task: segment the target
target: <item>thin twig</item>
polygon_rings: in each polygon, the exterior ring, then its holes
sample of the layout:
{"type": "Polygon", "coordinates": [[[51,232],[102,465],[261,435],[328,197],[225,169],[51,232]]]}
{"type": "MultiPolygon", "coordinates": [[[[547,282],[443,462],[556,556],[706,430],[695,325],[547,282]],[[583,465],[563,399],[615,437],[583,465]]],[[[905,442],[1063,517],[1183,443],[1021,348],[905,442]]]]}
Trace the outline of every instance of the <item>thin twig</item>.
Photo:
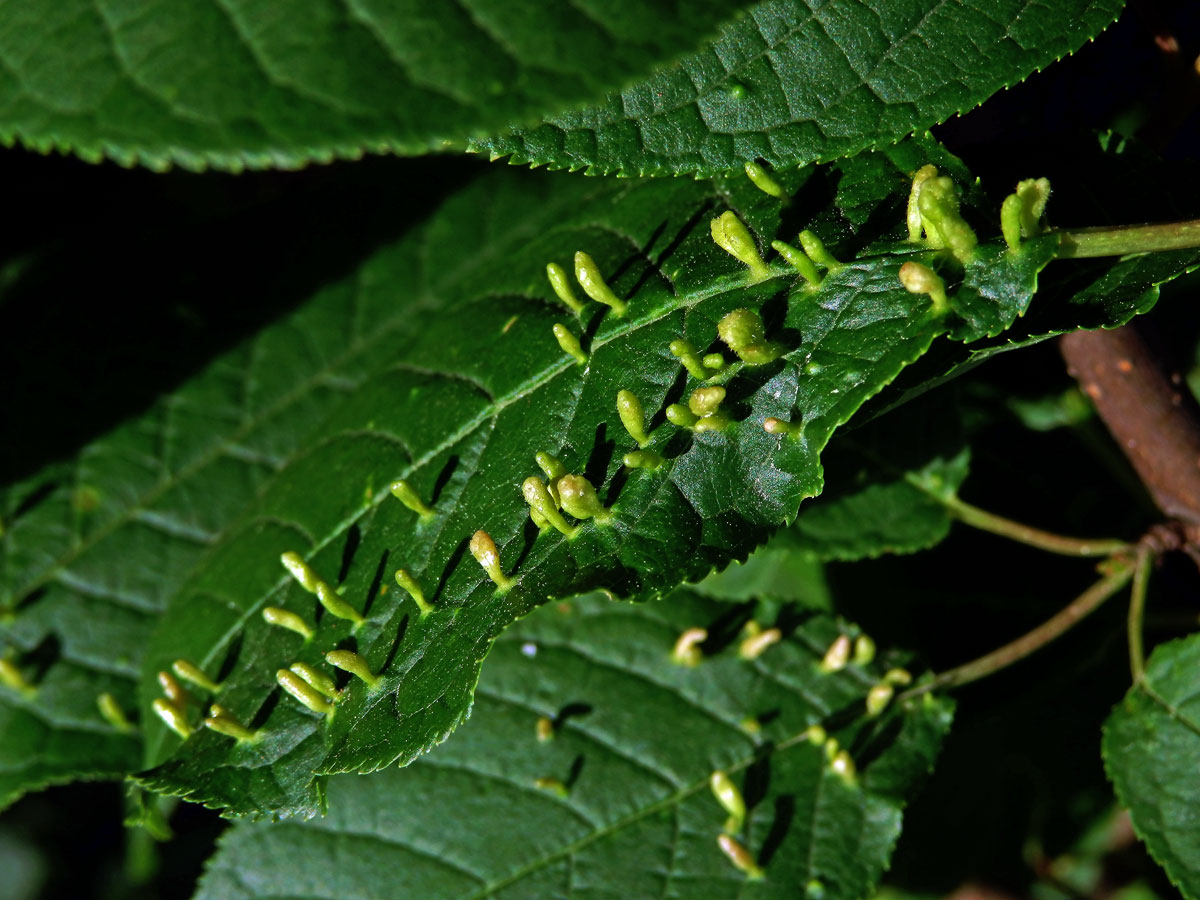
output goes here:
{"type": "Polygon", "coordinates": [[[1153,551],[1149,546],[1143,545],[1138,548],[1133,577],[1127,625],[1130,668],[1134,684],[1140,682],[1144,674],[1143,622],[1153,551]]]}
{"type": "Polygon", "coordinates": [[[1181,222],[1092,228],[1056,232],[1059,237],[1059,249],[1057,255],[1059,259],[1116,256],[1140,253],[1192,248],[1200,246],[1200,219],[1181,222]]]}
{"type": "Polygon", "coordinates": [[[1016,640],[986,655],[964,665],[937,675],[933,679],[902,694],[900,699],[912,697],[934,690],[957,687],[985,677],[1019,661],[1065,633],[1128,583],[1133,576],[1133,567],[1127,563],[1113,560],[1116,570],[1099,580],[1053,617],[1016,640]]]}
{"type": "Polygon", "coordinates": [[[965,524],[995,534],[1050,552],[1075,557],[1107,557],[1126,552],[1132,548],[1128,543],[1113,539],[1086,539],[1062,536],[1013,521],[986,511],[953,497],[938,497],[953,515],[965,524]]]}

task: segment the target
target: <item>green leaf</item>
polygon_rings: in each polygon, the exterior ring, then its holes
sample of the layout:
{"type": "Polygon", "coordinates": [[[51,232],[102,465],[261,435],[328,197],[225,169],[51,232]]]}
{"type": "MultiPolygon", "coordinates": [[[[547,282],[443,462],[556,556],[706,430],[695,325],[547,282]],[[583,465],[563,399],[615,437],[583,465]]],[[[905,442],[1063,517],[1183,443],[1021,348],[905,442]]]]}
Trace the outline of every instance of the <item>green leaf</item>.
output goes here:
{"type": "Polygon", "coordinates": [[[845,626],[826,616],[813,617],[751,663],[725,643],[754,609],[705,600],[684,591],[661,603],[628,606],[593,597],[541,609],[497,639],[479,683],[476,716],[451,741],[406,769],[329,780],[329,815],[306,822],[239,824],[226,833],[201,882],[197,900],[247,900],[267,894],[297,898],[409,896],[440,900],[489,896],[576,898],[603,892],[631,900],[658,898],[677,890],[689,897],[789,898],[822,890],[828,900],[869,897],[899,833],[902,808],[934,761],[951,719],[951,702],[929,696],[891,708],[878,720],[863,716],[864,695],[884,671],[880,662],[825,675],[818,666],[826,647],[845,626]],[[745,797],[750,814],[737,837],[766,871],[763,881],[749,881],[723,857],[715,842],[728,815],[709,792],[708,779],[717,768],[728,773],[745,797]],[[699,665],[691,669],[671,662],[671,647],[682,629],[701,624],[723,637],[699,665]],[[820,722],[859,765],[853,785],[832,774],[824,748],[798,736],[820,722]],[[556,722],[555,737],[539,743],[534,727],[541,716],[556,722]],[[534,785],[537,778],[555,778],[567,786],[566,796],[534,785]],[[759,730],[747,730],[746,718],[761,715],[759,730]]]}
{"type": "Polygon", "coordinates": [[[0,140],[43,150],[70,150],[93,162],[105,157],[130,165],[241,168],[290,167],[377,152],[424,153],[595,100],[695,48],[744,5],[716,0],[473,0],[469,3],[365,0],[350,5],[311,0],[279,7],[263,0],[157,5],[143,1],[109,10],[84,0],[66,0],[43,7],[9,11],[0,27],[0,140]]]}
{"type": "Polygon", "coordinates": [[[1200,826],[1196,814],[1198,796],[1195,773],[1200,761],[1200,678],[1200,635],[1193,635],[1159,646],[1148,660],[1144,679],[1132,687],[1107,720],[1103,735],[1103,753],[1106,769],[1122,804],[1129,809],[1134,829],[1186,898],[1200,897],[1200,826]]]}
{"type": "MultiPolygon", "coordinates": [[[[778,263],[759,283],[711,241],[708,224],[727,199],[702,182],[599,183],[570,178],[518,179],[510,174],[485,180],[449,204],[422,237],[425,270],[398,268],[394,248],[369,263],[364,281],[422,301],[389,345],[397,364],[347,397],[319,429],[322,438],[268,484],[175,599],[156,635],[145,670],[143,709],[157,693],[152,674],[176,658],[188,658],[224,683],[219,702],[266,737],[250,745],[202,729],[180,746],[160,728],[151,743],[146,786],[248,815],[309,814],[320,806],[319,774],[371,770],[411,760],[445,738],[467,715],[481,659],[507,624],[547,600],[599,588],[627,597],[653,598],[747,554],[822,487],[818,455],[835,429],[955,322],[933,314],[929,298],[904,291],[896,274],[913,245],[845,261],[813,290],[778,263]],[[719,350],[715,325],[728,311],[761,306],[769,338],[786,352],[776,362],[722,371],[732,423],[724,430],[692,434],[663,421],[663,406],[695,388],[667,347],[683,335],[703,350],[719,350]],[[573,540],[532,527],[520,491],[540,450],[558,455],[569,471],[586,473],[614,514],[610,524],[584,523],[573,540]],[[591,357],[585,368],[557,347],[550,326],[559,321],[581,329],[551,296],[543,269],[583,248],[592,254],[631,309],[623,320],[589,306],[582,326],[591,357]],[[326,650],[353,647],[382,678],[376,688],[353,682],[330,722],[277,693],[274,673],[297,660],[322,667],[326,650]],[[368,620],[360,630],[327,614],[311,642],[262,623],[263,606],[283,606],[313,622],[316,604],[278,565],[283,551],[297,551],[368,620]],[[653,448],[667,459],[657,470],[622,470],[622,454],[634,448],[615,415],[615,395],[632,389],[647,407],[653,448]],[[514,587],[499,593],[465,550],[477,528],[491,533],[514,587]],[[392,581],[398,566],[413,574],[436,609],[422,618],[392,581]],[[387,485],[404,477],[435,511],[426,521],[387,495],[387,485]],[[770,415],[799,425],[795,438],[767,432],[761,423],[770,415]],[[457,276],[449,288],[428,278],[449,271],[457,276]]],[[[1007,264],[996,266],[995,295],[1033,294],[1035,273],[1007,264]]],[[[1041,245],[1031,241],[1022,253],[1041,254],[1041,245]]]]}
{"type": "Polygon", "coordinates": [[[1010,0],[946,3],[939,0],[896,0],[874,4],[851,2],[815,3],[810,0],[767,0],[727,26],[714,44],[595,106],[551,117],[542,125],[472,142],[472,149],[511,161],[604,174],[710,174],[737,169],[758,158],[778,168],[824,161],[890,143],[977,106],[989,96],[1074,51],[1109,25],[1123,8],[1122,0],[1065,0],[1052,5],[1010,0]]]}
{"type": "Polygon", "coordinates": [[[827,611],[831,608],[831,600],[822,565],[815,556],[805,551],[793,549],[777,536],[764,546],[755,551],[743,562],[732,562],[724,571],[716,572],[691,587],[691,591],[706,597],[728,601],[745,601],[753,599],[794,603],[808,609],[827,611]]]}
{"type": "Polygon", "coordinates": [[[826,453],[826,488],[818,498],[803,507],[793,526],[780,532],[778,543],[804,550],[824,560],[852,560],[876,557],[886,553],[909,553],[929,548],[942,540],[949,532],[951,517],[940,496],[954,494],[967,476],[969,457],[955,404],[938,399],[910,404],[901,415],[886,416],[836,438],[826,453]]]}

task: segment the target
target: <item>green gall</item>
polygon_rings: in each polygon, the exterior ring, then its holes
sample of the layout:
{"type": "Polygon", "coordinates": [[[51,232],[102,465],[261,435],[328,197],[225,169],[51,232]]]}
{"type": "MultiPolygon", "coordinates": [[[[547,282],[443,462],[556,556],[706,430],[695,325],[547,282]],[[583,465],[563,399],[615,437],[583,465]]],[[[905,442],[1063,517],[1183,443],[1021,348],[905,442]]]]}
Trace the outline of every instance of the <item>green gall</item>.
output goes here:
{"type": "Polygon", "coordinates": [[[470,538],[469,549],[472,555],[485,571],[499,591],[506,591],[512,586],[513,582],[502,570],[498,550],[493,540],[486,531],[479,530],[470,538]]]}
{"type": "Polygon", "coordinates": [[[885,681],[875,685],[869,690],[866,700],[866,709],[869,716],[876,716],[883,712],[890,702],[894,694],[894,686],[885,681]]]}
{"type": "Polygon", "coordinates": [[[399,500],[404,506],[426,519],[432,517],[434,513],[421,499],[409,483],[401,479],[392,482],[389,487],[391,494],[399,500]]]}
{"type": "Polygon", "coordinates": [[[372,671],[363,657],[355,652],[347,650],[334,650],[325,654],[325,659],[330,665],[354,675],[366,683],[370,689],[376,688],[381,679],[372,671]]]}
{"type": "Polygon", "coordinates": [[[623,465],[628,468],[639,469],[657,469],[664,461],[663,457],[654,451],[642,450],[637,450],[626,454],[623,458],[623,465]]]}
{"type": "Polygon", "coordinates": [[[315,593],[317,584],[320,580],[316,574],[298,554],[292,551],[281,554],[280,561],[285,568],[304,589],[310,593],[315,593]]]}
{"type": "Polygon", "coordinates": [[[333,679],[306,663],[297,661],[289,667],[290,671],[296,674],[315,690],[331,700],[336,700],[340,697],[341,693],[337,688],[333,679]]]}
{"type": "Polygon", "coordinates": [[[581,365],[587,366],[588,358],[582,349],[580,342],[570,330],[560,323],[555,323],[552,328],[557,343],[564,352],[571,356],[581,365]]]}
{"type": "Polygon", "coordinates": [[[543,716],[538,719],[536,725],[536,735],[538,741],[544,743],[552,740],[555,736],[555,730],[553,721],[549,718],[543,716]]]}
{"type": "Polygon", "coordinates": [[[179,683],[171,673],[161,670],[157,675],[158,682],[167,700],[176,707],[185,708],[192,700],[191,696],[179,683]]]}
{"type": "Polygon", "coordinates": [[[727,211],[710,221],[710,233],[716,244],[748,267],[751,281],[756,282],[768,279],[772,275],[770,268],[761,257],[755,240],[741,220],[731,211],[727,211]]]}
{"type": "Polygon", "coordinates": [[[908,292],[915,294],[924,294],[929,296],[932,302],[932,312],[941,315],[949,309],[949,302],[943,281],[933,269],[921,263],[910,260],[901,265],[898,275],[900,282],[908,292]]]}
{"type": "Polygon", "coordinates": [[[172,670],[179,677],[211,693],[216,693],[220,691],[221,685],[210,678],[198,667],[186,659],[177,659],[172,664],[172,670]]]}
{"type": "Polygon", "coordinates": [[[824,728],[818,724],[814,724],[806,729],[803,733],[804,739],[814,746],[824,746],[827,739],[827,734],[824,728]]]}
{"type": "Polygon", "coordinates": [[[19,668],[10,658],[0,658],[0,684],[18,693],[27,698],[32,697],[36,692],[36,688],[28,682],[19,668]]]}
{"type": "Polygon", "coordinates": [[[1021,235],[1026,238],[1037,236],[1045,231],[1041,221],[1051,192],[1050,180],[1044,178],[1022,180],[1017,186],[1016,195],[1021,200],[1021,235]]]}
{"type": "Polygon", "coordinates": [[[297,674],[287,669],[279,669],[276,674],[276,680],[282,689],[308,709],[319,714],[327,715],[333,711],[334,707],[329,701],[297,674]]]}
{"type": "Polygon", "coordinates": [[[922,187],[929,179],[937,177],[938,171],[935,166],[928,164],[921,168],[914,174],[907,205],[907,215],[908,241],[915,243],[921,240],[924,226],[919,205],[919,198],[922,187]]]}
{"type": "Polygon", "coordinates": [[[404,569],[398,569],[394,574],[395,580],[400,587],[407,592],[417,606],[422,617],[432,611],[433,607],[426,599],[422,589],[413,577],[404,569]]]}
{"type": "Polygon", "coordinates": [[[747,90],[743,84],[736,82],[732,82],[727,89],[728,95],[735,100],[741,100],[746,96],[747,90]]]}
{"type": "Polygon", "coordinates": [[[710,416],[717,412],[718,408],[725,398],[726,392],[725,388],[717,386],[696,389],[689,397],[688,405],[691,412],[700,417],[710,416]]]}
{"type": "Polygon", "coordinates": [[[699,419],[687,407],[680,404],[670,404],[665,411],[665,416],[670,423],[682,428],[692,428],[699,419]]]}
{"type": "Polygon", "coordinates": [[[764,420],[763,425],[764,430],[770,434],[781,434],[786,435],[795,439],[799,439],[803,430],[802,424],[798,423],[790,423],[775,417],[769,417],[764,420]]]}
{"type": "Polygon", "coordinates": [[[770,175],[765,167],[757,162],[747,162],[744,168],[746,175],[755,186],[765,193],[774,198],[786,201],[789,197],[783,187],[770,175]]]}
{"type": "Polygon", "coordinates": [[[771,628],[751,634],[742,641],[739,647],[739,657],[748,660],[756,659],[771,646],[779,642],[782,638],[782,634],[779,628],[771,628]]]}
{"type": "Polygon", "coordinates": [[[557,489],[557,481],[569,472],[564,465],[558,459],[546,452],[537,452],[534,459],[547,477],[547,487],[556,505],[561,506],[557,489]]]}
{"type": "Polygon", "coordinates": [[[787,263],[793,267],[796,271],[810,286],[815,288],[820,286],[822,280],[817,268],[811,259],[801,250],[780,240],[774,240],[771,245],[787,263]]]}
{"type": "Polygon", "coordinates": [[[552,262],[546,265],[547,278],[556,296],[570,309],[577,314],[583,311],[584,305],[576,296],[571,286],[567,272],[557,264],[552,262]]]}
{"type": "Polygon", "coordinates": [[[820,881],[816,879],[812,879],[805,885],[805,900],[824,900],[826,892],[824,884],[820,881]]]}
{"type": "Polygon", "coordinates": [[[765,339],[765,327],[761,316],[757,311],[745,308],[740,308],[727,313],[717,324],[718,337],[740,357],[743,350],[749,347],[763,343],[765,339]]]}
{"type": "Polygon", "coordinates": [[[841,268],[842,263],[833,256],[825,247],[823,243],[815,233],[809,230],[800,232],[799,240],[804,253],[816,264],[832,272],[841,268]]]}
{"type": "Polygon", "coordinates": [[[854,662],[859,665],[868,665],[874,660],[876,651],[875,642],[869,636],[864,634],[855,639],[853,651],[854,653],[854,662]]]}
{"type": "Polygon", "coordinates": [[[929,246],[936,249],[947,248],[964,265],[973,256],[977,243],[977,236],[960,214],[958,190],[951,178],[944,176],[929,178],[922,186],[917,200],[929,246]]]}
{"type": "Polygon", "coordinates": [[[260,736],[259,732],[248,728],[242,724],[222,707],[214,705],[210,710],[209,716],[204,719],[204,725],[211,730],[233,738],[238,741],[256,741],[260,736]]]}
{"type": "Polygon", "coordinates": [[[705,355],[701,361],[704,367],[714,373],[720,372],[725,367],[726,363],[724,358],[720,353],[714,352],[705,355]]]}
{"type": "Polygon", "coordinates": [[[782,355],[783,349],[773,343],[764,343],[751,345],[744,348],[739,355],[743,362],[750,366],[763,365],[774,361],[782,355]]]}
{"type": "Polygon", "coordinates": [[[185,740],[191,736],[193,730],[183,710],[163,698],[156,698],[152,703],[152,708],[155,713],[176,735],[185,740]]]}
{"type": "Polygon", "coordinates": [[[333,616],[352,622],[356,628],[364,624],[365,619],[332,588],[324,582],[319,582],[317,586],[316,595],[319,602],[333,616]]]}
{"type": "Polygon", "coordinates": [[[685,339],[675,339],[669,346],[670,352],[679,359],[690,375],[699,380],[705,380],[714,374],[706,365],[693,345],[685,339]]]}
{"type": "Polygon", "coordinates": [[[902,668],[893,668],[884,674],[884,681],[890,684],[898,686],[905,686],[911,683],[913,679],[912,675],[906,670],[902,668]]]}
{"type": "Polygon", "coordinates": [[[578,519],[594,518],[598,524],[604,524],[611,518],[611,514],[600,501],[594,488],[587,479],[579,475],[568,475],[559,480],[558,487],[563,510],[578,519]]]}
{"type": "Polygon", "coordinates": [[[849,785],[854,785],[856,781],[856,769],[852,758],[846,750],[840,750],[830,761],[830,769],[833,773],[849,785]]]}
{"type": "Polygon", "coordinates": [[[699,627],[687,628],[677,639],[672,650],[672,661],[679,665],[693,667],[699,664],[703,656],[700,646],[708,637],[707,630],[699,627]]]}
{"type": "Polygon", "coordinates": [[[849,637],[843,634],[838,636],[827,650],[820,664],[820,668],[822,672],[830,673],[839,671],[845,667],[850,660],[851,644],[849,637]]]}
{"type": "Polygon", "coordinates": [[[753,857],[745,847],[728,834],[722,833],[717,837],[718,845],[724,854],[736,868],[745,873],[750,880],[759,880],[763,878],[765,873],[757,864],[753,857]]]}
{"type": "Polygon", "coordinates": [[[103,719],[118,732],[129,733],[133,731],[133,727],[121,708],[113,694],[106,692],[97,696],[97,707],[103,719]]]}
{"type": "Polygon", "coordinates": [[[1002,234],[1009,251],[1014,253],[1019,251],[1021,242],[1021,199],[1015,194],[1011,194],[1003,201],[1000,213],[1002,234]]]}
{"type": "Polygon", "coordinates": [[[644,447],[649,441],[645,428],[644,410],[640,399],[634,394],[627,390],[620,390],[616,398],[616,405],[620,419],[627,432],[640,447],[644,447]]]}
{"type": "Polygon", "coordinates": [[[536,512],[544,521],[566,536],[573,536],[576,532],[576,528],[567,523],[542,479],[532,476],[525,480],[522,486],[522,493],[532,512],[536,512]]]}
{"type": "Polygon", "coordinates": [[[307,639],[312,637],[313,632],[310,626],[296,613],[277,607],[265,607],[262,611],[262,617],[268,624],[283,628],[298,634],[307,639]]]}
{"type": "Polygon", "coordinates": [[[566,798],[569,793],[567,786],[560,779],[552,777],[540,777],[534,780],[534,786],[539,789],[546,790],[561,798],[566,798]]]}
{"type": "Polygon", "coordinates": [[[619,317],[625,314],[627,307],[625,302],[616,296],[603,278],[597,265],[590,255],[581,251],[575,254],[574,262],[576,278],[586,294],[595,301],[610,307],[615,315],[619,317]]]}
{"type": "Polygon", "coordinates": [[[724,830],[731,834],[740,830],[745,820],[746,808],[742,793],[725,772],[718,770],[711,774],[709,782],[711,791],[716,799],[729,815],[729,819],[725,822],[724,830]]]}

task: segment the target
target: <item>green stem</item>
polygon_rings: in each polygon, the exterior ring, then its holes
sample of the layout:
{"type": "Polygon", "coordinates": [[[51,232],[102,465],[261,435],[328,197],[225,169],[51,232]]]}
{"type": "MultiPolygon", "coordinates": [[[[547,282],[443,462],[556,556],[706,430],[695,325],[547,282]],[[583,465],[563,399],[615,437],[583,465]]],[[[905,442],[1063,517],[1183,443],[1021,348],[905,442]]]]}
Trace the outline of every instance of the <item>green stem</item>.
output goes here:
{"type": "Polygon", "coordinates": [[[949,512],[965,524],[1018,542],[1057,554],[1078,557],[1107,557],[1128,551],[1130,547],[1127,543],[1113,539],[1085,539],[1062,536],[1025,525],[988,512],[952,496],[948,497],[934,495],[946,506],[949,512]]]}
{"type": "Polygon", "coordinates": [[[1152,552],[1148,547],[1143,546],[1138,549],[1134,571],[1127,625],[1130,667],[1133,680],[1135,684],[1142,680],[1144,673],[1143,622],[1149,580],[1152,552]]]}
{"type": "Polygon", "coordinates": [[[1022,659],[1059,637],[1096,609],[1106,600],[1127,584],[1133,576],[1133,569],[1130,565],[1117,563],[1118,568],[1098,581],[1053,617],[1014,641],[986,655],[964,665],[937,675],[930,681],[904,693],[901,699],[919,695],[934,690],[960,686],[993,674],[1022,659]]]}
{"type": "Polygon", "coordinates": [[[1200,247],[1200,219],[1181,222],[1096,228],[1051,232],[1059,236],[1058,259],[1114,256],[1200,247]]]}

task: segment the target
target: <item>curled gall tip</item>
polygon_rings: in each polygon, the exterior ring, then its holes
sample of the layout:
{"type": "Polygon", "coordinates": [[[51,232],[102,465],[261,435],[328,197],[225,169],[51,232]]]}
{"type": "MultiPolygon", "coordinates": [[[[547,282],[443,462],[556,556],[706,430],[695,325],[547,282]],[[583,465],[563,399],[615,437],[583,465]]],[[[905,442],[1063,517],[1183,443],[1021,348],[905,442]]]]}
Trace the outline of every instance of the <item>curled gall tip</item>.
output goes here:
{"type": "Polygon", "coordinates": [[[371,689],[378,687],[381,678],[372,671],[364,658],[356,652],[345,650],[335,650],[326,653],[325,658],[330,665],[347,672],[359,678],[371,689]]]}
{"type": "Polygon", "coordinates": [[[341,693],[337,688],[333,679],[306,663],[297,661],[289,667],[290,671],[296,674],[315,690],[329,699],[335,701],[340,697],[341,693]]]}
{"type": "Polygon", "coordinates": [[[389,487],[390,493],[406,507],[421,516],[424,520],[434,516],[434,512],[419,496],[409,482],[401,478],[392,482],[389,487]]]}
{"type": "Polygon", "coordinates": [[[736,868],[746,874],[749,879],[754,880],[762,879],[765,873],[758,865],[749,851],[729,834],[723,833],[717,836],[718,845],[722,852],[736,868]]]}
{"type": "Polygon", "coordinates": [[[908,200],[906,217],[909,241],[915,243],[921,241],[923,230],[923,222],[919,205],[919,198],[922,187],[928,180],[937,176],[938,172],[937,168],[930,163],[920,168],[914,175],[908,200]]]}
{"type": "Polygon", "coordinates": [[[547,278],[556,296],[572,311],[579,315],[584,309],[584,305],[576,296],[573,290],[566,270],[555,262],[547,263],[546,270],[547,278]]]}
{"type": "Polygon", "coordinates": [[[286,629],[301,636],[306,640],[312,637],[314,631],[298,614],[278,607],[265,607],[262,611],[262,617],[268,624],[286,629]]]}
{"type": "Polygon", "coordinates": [[[565,353],[572,357],[581,365],[587,366],[588,358],[581,346],[579,339],[565,326],[560,323],[555,323],[552,327],[552,331],[559,346],[565,353]]]}
{"type": "Polygon", "coordinates": [[[949,300],[946,293],[944,282],[933,269],[919,262],[909,260],[900,266],[898,277],[904,288],[910,293],[928,295],[932,302],[932,312],[938,316],[949,310],[949,300]]]}
{"type": "Polygon", "coordinates": [[[755,240],[743,222],[731,211],[727,211],[710,221],[710,232],[713,240],[721,249],[733,256],[748,267],[751,282],[758,282],[771,277],[771,270],[762,258],[755,240]]]}
{"type": "Polygon", "coordinates": [[[611,308],[616,316],[624,316],[627,309],[626,303],[615,294],[604,279],[599,268],[591,256],[579,250],[574,256],[575,275],[577,280],[585,292],[590,298],[611,308]]]}
{"type": "Polygon", "coordinates": [[[185,659],[177,659],[172,664],[172,670],[179,677],[210,693],[218,693],[223,685],[212,680],[197,666],[185,659]]]}
{"type": "Polygon", "coordinates": [[[491,536],[485,531],[479,530],[470,538],[469,549],[472,555],[485,571],[499,591],[506,591],[514,584],[513,580],[503,573],[498,550],[491,536]]]}
{"type": "Polygon", "coordinates": [[[583,475],[566,475],[557,483],[563,509],[577,519],[593,519],[599,524],[606,524],[611,518],[611,512],[603,506],[592,484],[583,475]]]}
{"type": "Polygon", "coordinates": [[[718,770],[712,773],[709,781],[711,791],[718,802],[725,810],[729,814],[729,818],[725,824],[724,829],[727,833],[735,833],[740,830],[745,819],[746,807],[742,793],[734,783],[724,771],[718,770]]]}
{"type": "Polygon", "coordinates": [[[397,569],[394,575],[397,584],[408,593],[417,606],[422,616],[432,611],[433,607],[426,599],[422,589],[413,577],[404,569],[397,569]]]}
{"type": "Polygon", "coordinates": [[[276,674],[277,682],[283,690],[308,709],[322,715],[327,715],[333,712],[334,707],[323,695],[296,673],[288,669],[279,669],[276,674]]]}
{"type": "Polygon", "coordinates": [[[820,664],[820,671],[827,673],[831,673],[839,671],[847,665],[850,659],[851,647],[851,641],[847,635],[843,634],[837,637],[827,650],[820,664]]]}
{"type": "Polygon", "coordinates": [[[756,161],[746,163],[744,169],[747,176],[754,185],[762,191],[770,196],[780,200],[786,201],[788,197],[787,193],[781,185],[773,178],[765,167],[756,161]]]}
{"type": "Polygon", "coordinates": [[[537,513],[543,522],[553,527],[561,533],[569,537],[573,536],[577,532],[576,528],[567,523],[549,490],[539,477],[531,476],[522,483],[522,494],[532,513],[537,513]]]}
{"type": "Polygon", "coordinates": [[[801,250],[780,240],[774,240],[771,245],[789,265],[793,267],[796,271],[807,283],[811,287],[815,288],[820,287],[822,279],[813,261],[801,250]]]}
{"type": "Polygon", "coordinates": [[[629,390],[622,390],[617,393],[616,402],[617,409],[621,421],[626,430],[639,447],[645,447],[649,442],[649,438],[645,431],[644,409],[639,398],[629,390]]]}
{"type": "Polygon", "coordinates": [[[709,637],[706,628],[694,627],[683,631],[675,642],[672,652],[672,661],[679,665],[693,667],[699,664],[703,657],[700,645],[709,637]]]}
{"type": "Polygon", "coordinates": [[[194,731],[188,721],[184,711],[164,698],[155,698],[152,703],[152,708],[155,713],[164,723],[167,727],[183,740],[187,740],[194,731]]]}
{"type": "Polygon", "coordinates": [[[97,696],[97,707],[103,719],[119,733],[130,733],[135,729],[124,713],[113,694],[106,692],[97,696]]]}
{"type": "Polygon", "coordinates": [[[959,262],[965,264],[973,256],[977,243],[977,236],[959,212],[959,196],[957,187],[951,178],[938,176],[926,179],[920,190],[917,203],[921,216],[928,245],[935,249],[949,249],[959,262]]]}

